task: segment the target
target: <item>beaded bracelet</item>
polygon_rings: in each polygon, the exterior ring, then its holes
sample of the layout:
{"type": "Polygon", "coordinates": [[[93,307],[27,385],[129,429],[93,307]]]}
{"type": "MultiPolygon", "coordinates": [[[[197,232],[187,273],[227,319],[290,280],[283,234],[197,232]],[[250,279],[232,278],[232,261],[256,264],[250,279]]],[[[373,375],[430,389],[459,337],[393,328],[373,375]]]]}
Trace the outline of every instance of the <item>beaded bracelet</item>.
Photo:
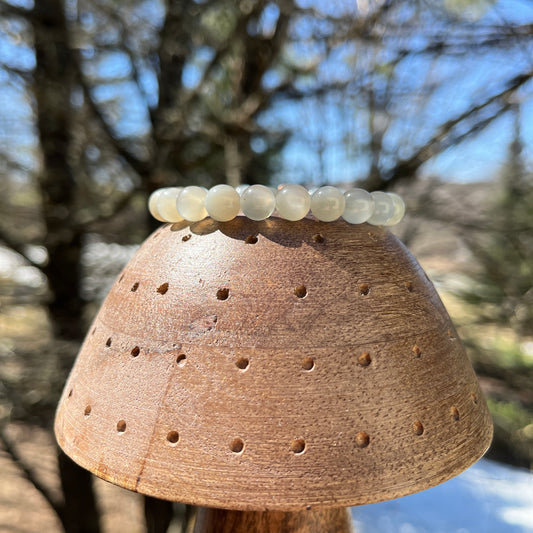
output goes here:
{"type": "Polygon", "coordinates": [[[191,222],[199,221],[209,216],[215,220],[224,222],[234,219],[241,211],[247,217],[256,221],[265,220],[276,210],[280,217],[290,221],[296,221],[305,217],[309,211],[320,221],[331,222],[342,216],[350,224],[359,224],[365,222],[374,225],[392,226],[400,222],[405,212],[405,204],[398,194],[378,191],[370,193],[362,189],[354,188],[344,192],[333,186],[326,186],[310,191],[299,185],[292,184],[281,186],[278,190],[261,185],[241,185],[235,188],[225,184],[215,186],[208,190],[203,187],[195,186],[162,188],[152,193],[148,203],[150,212],[158,221],[174,223],[184,220],[191,222]]]}

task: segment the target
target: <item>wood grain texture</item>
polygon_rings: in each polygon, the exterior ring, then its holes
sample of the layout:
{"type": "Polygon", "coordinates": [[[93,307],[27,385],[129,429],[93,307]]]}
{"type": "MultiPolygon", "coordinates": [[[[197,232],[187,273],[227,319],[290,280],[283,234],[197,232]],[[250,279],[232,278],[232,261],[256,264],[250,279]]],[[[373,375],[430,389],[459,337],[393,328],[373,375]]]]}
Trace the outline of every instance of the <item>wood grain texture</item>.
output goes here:
{"type": "Polygon", "coordinates": [[[86,338],[59,404],[55,425],[58,442],[70,457],[97,475],[119,485],[156,497],[204,506],[257,511],[270,510],[293,511],[365,504],[421,491],[457,475],[481,457],[492,439],[492,422],[474,373],[438,295],[422,269],[401,243],[386,230],[364,224],[353,226],[344,222],[322,223],[309,218],[291,223],[274,217],[259,223],[240,217],[225,224],[208,219],[194,224],[165,225],[149,237],[114,284],[86,338]]]}
{"type": "Polygon", "coordinates": [[[251,511],[237,511],[209,508],[199,508],[193,533],[354,533],[351,516],[348,510],[344,508],[337,508],[313,511],[287,512],[273,511],[269,512],[251,511]]]}

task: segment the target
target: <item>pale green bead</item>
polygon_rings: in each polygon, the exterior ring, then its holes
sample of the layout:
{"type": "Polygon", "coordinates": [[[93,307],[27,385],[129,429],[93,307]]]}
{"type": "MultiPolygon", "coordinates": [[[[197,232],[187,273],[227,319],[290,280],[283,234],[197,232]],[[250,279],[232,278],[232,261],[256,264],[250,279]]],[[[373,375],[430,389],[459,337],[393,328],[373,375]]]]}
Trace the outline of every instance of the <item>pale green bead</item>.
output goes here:
{"type": "Polygon", "coordinates": [[[354,188],[344,192],[345,202],[345,208],[342,217],[348,222],[352,224],[360,224],[365,222],[372,216],[374,209],[374,200],[370,193],[362,189],[354,188]]]}
{"type": "Polygon", "coordinates": [[[391,226],[399,223],[402,219],[405,213],[405,204],[402,198],[398,195],[394,193],[386,193],[392,198],[394,205],[394,213],[390,220],[384,224],[387,226],[391,226]]]}
{"type": "Polygon", "coordinates": [[[148,208],[151,215],[156,219],[161,222],[165,222],[165,220],[160,214],[157,208],[157,202],[160,195],[163,189],[158,189],[152,193],[149,197],[148,204],[148,208]]]}
{"type": "Polygon", "coordinates": [[[255,221],[264,220],[271,215],[275,208],[276,202],[274,193],[267,187],[262,185],[252,185],[243,192],[241,198],[241,208],[245,216],[255,221]]]}
{"type": "Polygon", "coordinates": [[[205,198],[205,207],[210,217],[215,220],[224,222],[234,219],[238,214],[240,210],[240,197],[237,191],[231,186],[225,184],[221,184],[213,187],[209,190],[205,198]]]}
{"type": "Polygon", "coordinates": [[[178,211],[185,220],[192,222],[203,220],[208,214],[204,204],[207,193],[207,188],[196,186],[188,186],[183,189],[178,199],[177,206],[178,211]]]}
{"type": "Polygon", "coordinates": [[[335,187],[329,186],[324,186],[316,190],[311,197],[311,210],[314,216],[321,221],[328,222],[338,219],[343,213],[345,206],[345,199],[343,193],[335,187]]]}
{"type": "Polygon", "coordinates": [[[158,190],[159,192],[156,205],[157,211],[166,222],[178,222],[183,220],[183,218],[179,213],[177,209],[176,202],[184,188],[178,187],[169,187],[158,190]]]}
{"type": "Polygon", "coordinates": [[[368,220],[368,223],[374,225],[384,225],[393,217],[395,210],[394,203],[392,197],[387,193],[380,191],[370,193],[374,200],[374,212],[368,220]]]}
{"type": "Polygon", "coordinates": [[[299,185],[286,185],[276,192],[276,208],[280,216],[285,219],[291,221],[296,221],[305,217],[309,211],[311,203],[311,198],[307,190],[303,187],[299,185]]]}

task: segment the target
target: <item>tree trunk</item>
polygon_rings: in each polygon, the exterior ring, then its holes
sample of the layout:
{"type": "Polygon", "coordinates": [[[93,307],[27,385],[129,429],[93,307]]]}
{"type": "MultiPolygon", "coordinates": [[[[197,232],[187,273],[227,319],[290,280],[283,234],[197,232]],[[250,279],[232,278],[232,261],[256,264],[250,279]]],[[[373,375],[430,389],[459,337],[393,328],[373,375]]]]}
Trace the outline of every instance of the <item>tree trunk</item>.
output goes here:
{"type": "Polygon", "coordinates": [[[100,530],[99,519],[99,514],[94,496],[92,484],[92,474],[88,471],[78,466],[65,454],[59,449],[58,454],[59,470],[64,497],[64,502],[63,515],[60,519],[64,528],[67,533],[98,533],[100,530]]]}
{"type": "MultiPolygon", "coordinates": [[[[46,231],[44,244],[48,252],[48,262],[44,270],[47,276],[50,293],[48,305],[49,315],[56,338],[81,341],[84,327],[82,322],[83,302],[80,295],[80,282],[81,234],[72,228],[75,193],[75,183],[69,163],[71,132],[70,122],[72,114],[70,103],[74,74],[73,57],[70,51],[68,30],[66,26],[63,2],[59,0],[40,0],[35,3],[30,19],[33,25],[36,57],[36,66],[34,74],[34,92],[37,110],[37,123],[43,159],[39,183],[42,199],[42,213],[46,231]]],[[[64,515],[61,519],[67,533],[100,533],[99,517],[90,474],[60,453],[59,458],[60,474],[65,502],[64,515]]]]}
{"type": "Polygon", "coordinates": [[[167,501],[147,496],[144,496],[144,511],[147,533],[166,533],[173,517],[173,506],[172,502],[167,501]]]}
{"type": "Polygon", "coordinates": [[[37,121],[43,160],[39,182],[42,198],[42,213],[46,229],[45,245],[49,256],[48,263],[44,270],[47,276],[51,295],[49,306],[50,316],[57,336],[75,340],[81,339],[83,333],[82,318],[83,303],[79,291],[80,275],[81,235],[72,228],[75,193],[75,182],[68,162],[72,129],[70,124],[71,110],[69,105],[74,75],[73,58],[70,52],[68,34],[64,18],[63,5],[60,0],[43,0],[35,3],[32,20],[34,28],[36,59],[34,93],[37,105],[37,121]]]}

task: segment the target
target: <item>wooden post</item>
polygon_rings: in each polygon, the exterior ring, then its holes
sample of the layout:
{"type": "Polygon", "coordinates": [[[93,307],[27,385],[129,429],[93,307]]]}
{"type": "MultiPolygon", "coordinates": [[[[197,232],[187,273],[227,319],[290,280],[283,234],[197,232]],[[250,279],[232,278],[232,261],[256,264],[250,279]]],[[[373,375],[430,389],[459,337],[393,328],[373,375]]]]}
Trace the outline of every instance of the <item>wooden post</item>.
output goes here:
{"type": "Polygon", "coordinates": [[[209,508],[199,508],[193,533],[353,533],[352,521],[349,510],[345,508],[335,508],[322,510],[294,512],[285,512],[237,511],[209,508]]]}

